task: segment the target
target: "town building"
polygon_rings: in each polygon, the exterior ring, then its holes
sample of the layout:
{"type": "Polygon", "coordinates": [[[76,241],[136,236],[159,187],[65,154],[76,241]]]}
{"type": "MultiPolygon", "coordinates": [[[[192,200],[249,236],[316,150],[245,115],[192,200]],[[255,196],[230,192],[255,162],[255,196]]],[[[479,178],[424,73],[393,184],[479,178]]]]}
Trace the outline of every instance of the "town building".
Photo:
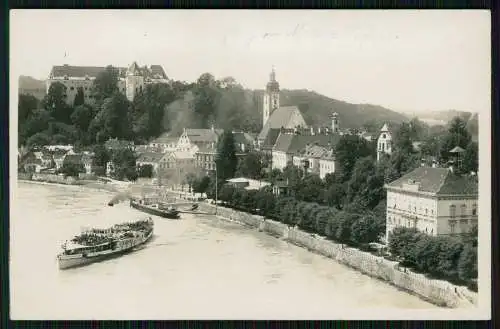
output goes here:
{"type": "Polygon", "coordinates": [[[179,141],[179,136],[172,136],[168,133],[165,133],[152,140],[147,146],[149,147],[149,151],[151,151],[162,152],[162,153],[174,151],[177,149],[177,145],[179,141]]]}
{"type": "Polygon", "coordinates": [[[136,161],[136,167],[140,168],[139,167],[148,165],[152,167],[152,172],[155,177],[158,173],[158,169],[160,164],[160,160],[164,157],[164,153],[154,152],[144,152],[139,155],[136,161]]]}
{"type": "MultiPolygon", "coordinates": [[[[94,102],[93,94],[94,88],[93,82],[99,74],[106,70],[106,67],[80,66],[71,66],[66,64],[61,66],[53,66],[46,82],[47,94],[52,83],[58,82],[63,84],[66,88],[66,102],[72,105],[79,88],[83,90],[85,102],[91,104],[94,102]]],[[[157,83],[169,83],[169,80],[164,71],[162,65],[155,65],[139,67],[135,61],[128,68],[116,68],[118,75],[118,81],[117,86],[119,91],[127,96],[128,101],[132,101],[137,93],[141,91],[146,85],[157,83]]]]}
{"type": "Polygon", "coordinates": [[[457,174],[453,167],[447,168],[420,167],[385,186],[387,193],[386,234],[385,239],[387,240],[390,232],[396,227],[400,226],[416,228],[420,231],[433,236],[465,233],[469,232],[472,226],[477,224],[478,214],[478,185],[477,176],[457,174]]]}
{"type": "Polygon", "coordinates": [[[377,140],[377,162],[378,160],[379,162],[383,155],[389,155],[391,154],[393,149],[392,140],[392,132],[390,127],[389,124],[385,123],[381,129],[377,140]]]}
{"type": "Polygon", "coordinates": [[[267,139],[272,129],[278,129],[283,128],[287,129],[299,127],[307,127],[306,123],[298,107],[296,106],[292,106],[280,107],[279,88],[279,84],[276,80],[276,77],[274,67],[270,75],[270,81],[267,83],[263,103],[263,127],[257,138],[257,145],[262,146],[267,139]]]}
{"type": "Polygon", "coordinates": [[[82,159],[81,159],[84,170],[86,175],[92,175],[94,172],[94,168],[93,164],[94,154],[85,152],[87,153],[85,153],[82,154],[82,159]]]}
{"type": "MultiPolygon", "coordinates": [[[[341,136],[338,134],[325,133],[325,132],[311,134],[309,130],[305,129],[306,130],[282,130],[272,150],[272,169],[278,169],[283,170],[289,163],[294,164],[293,158],[297,156],[301,157],[300,152],[305,149],[307,145],[315,145],[330,149],[334,149],[339,141],[341,136]]],[[[312,162],[316,169],[318,169],[319,160],[315,159],[312,162]]]]}
{"type": "Polygon", "coordinates": [[[199,129],[185,128],[178,141],[176,149],[177,151],[186,152],[190,153],[192,158],[194,159],[195,153],[198,151],[199,147],[216,147],[219,137],[222,135],[223,131],[222,129],[217,129],[213,126],[209,129],[199,129]]]}

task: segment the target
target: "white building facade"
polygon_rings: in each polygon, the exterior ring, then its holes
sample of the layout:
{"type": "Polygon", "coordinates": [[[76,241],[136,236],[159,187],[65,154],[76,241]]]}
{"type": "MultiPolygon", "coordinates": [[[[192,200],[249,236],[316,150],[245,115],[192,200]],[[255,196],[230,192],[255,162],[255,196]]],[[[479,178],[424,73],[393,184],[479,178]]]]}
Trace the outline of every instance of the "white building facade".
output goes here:
{"type": "Polygon", "coordinates": [[[458,176],[446,168],[440,168],[420,167],[397,180],[386,185],[387,195],[386,230],[386,242],[393,228],[400,226],[416,229],[432,236],[468,233],[473,226],[477,225],[478,215],[478,200],[477,179],[473,176],[458,176]]]}

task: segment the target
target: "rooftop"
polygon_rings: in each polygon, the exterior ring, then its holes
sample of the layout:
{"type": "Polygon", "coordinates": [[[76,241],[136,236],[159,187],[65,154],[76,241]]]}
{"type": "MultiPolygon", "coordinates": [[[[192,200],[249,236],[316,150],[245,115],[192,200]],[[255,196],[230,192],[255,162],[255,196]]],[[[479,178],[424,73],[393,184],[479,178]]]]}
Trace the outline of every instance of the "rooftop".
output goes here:
{"type": "Polygon", "coordinates": [[[418,191],[430,193],[438,195],[478,195],[478,182],[476,176],[466,175],[460,175],[453,173],[447,168],[420,167],[385,186],[388,188],[408,189],[406,185],[418,185],[418,191]]]}

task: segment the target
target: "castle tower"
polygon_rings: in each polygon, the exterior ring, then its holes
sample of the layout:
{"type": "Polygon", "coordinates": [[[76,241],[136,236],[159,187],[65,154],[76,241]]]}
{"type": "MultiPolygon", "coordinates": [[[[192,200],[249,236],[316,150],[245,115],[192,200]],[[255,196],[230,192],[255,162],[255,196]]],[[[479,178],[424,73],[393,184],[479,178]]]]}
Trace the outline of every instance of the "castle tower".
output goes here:
{"type": "Polygon", "coordinates": [[[331,116],[332,122],[331,121],[332,128],[332,132],[335,133],[339,133],[339,124],[338,113],[334,112],[331,116]]]}
{"type": "Polygon", "coordinates": [[[270,80],[267,84],[266,89],[264,96],[263,111],[263,126],[264,126],[272,113],[272,112],[280,107],[279,100],[279,84],[276,80],[274,66],[270,75],[270,80]]]}
{"type": "Polygon", "coordinates": [[[138,93],[143,90],[144,84],[144,78],[136,62],[133,62],[128,69],[126,73],[126,96],[129,101],[133,101],[134,97],[138,93]]]}

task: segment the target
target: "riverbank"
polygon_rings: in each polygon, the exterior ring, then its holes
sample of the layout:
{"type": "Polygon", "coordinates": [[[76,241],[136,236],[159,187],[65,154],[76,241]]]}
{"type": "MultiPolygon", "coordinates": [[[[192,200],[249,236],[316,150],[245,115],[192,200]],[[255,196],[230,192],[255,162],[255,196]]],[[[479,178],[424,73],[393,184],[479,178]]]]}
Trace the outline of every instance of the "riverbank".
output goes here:
{"type": "Polygon", "coordinates": [[[125,182],[122,184],[107,183],[97,180],[86,180],[74,179],[54,178],[55,175],[49,175],[43,176],[39,174],[30,178],[25,176],[19,175],[17,181],[20,182],[36,184],[47,185],[79,186],[101,190],[109,192],[118,193],[127,191],[129,184],[125,182]]]}
{"type": "MultiPolygon", "coordinates": [[[[335,260],[374,278],[384,281],[402,290],[415,295],[431,303],[442,307],[455,308],[468,308],[477,306],[477,294],[470,291],[465,287],[457,286],[446,281],[429,279],[422,274],[412,272],[408,269],[400,267],[397,263],[354,248],[347,247],[341,244],[336,243],[323,237],[305,232],[297,228],[289,227],[285,224],[225,207],[218,207],[217,215],[222,218],[248,226],[309,250],[335,260]]],[[[205,202],[200,202],[200,210],[213,213],[216,207],[205,202]]]]}

